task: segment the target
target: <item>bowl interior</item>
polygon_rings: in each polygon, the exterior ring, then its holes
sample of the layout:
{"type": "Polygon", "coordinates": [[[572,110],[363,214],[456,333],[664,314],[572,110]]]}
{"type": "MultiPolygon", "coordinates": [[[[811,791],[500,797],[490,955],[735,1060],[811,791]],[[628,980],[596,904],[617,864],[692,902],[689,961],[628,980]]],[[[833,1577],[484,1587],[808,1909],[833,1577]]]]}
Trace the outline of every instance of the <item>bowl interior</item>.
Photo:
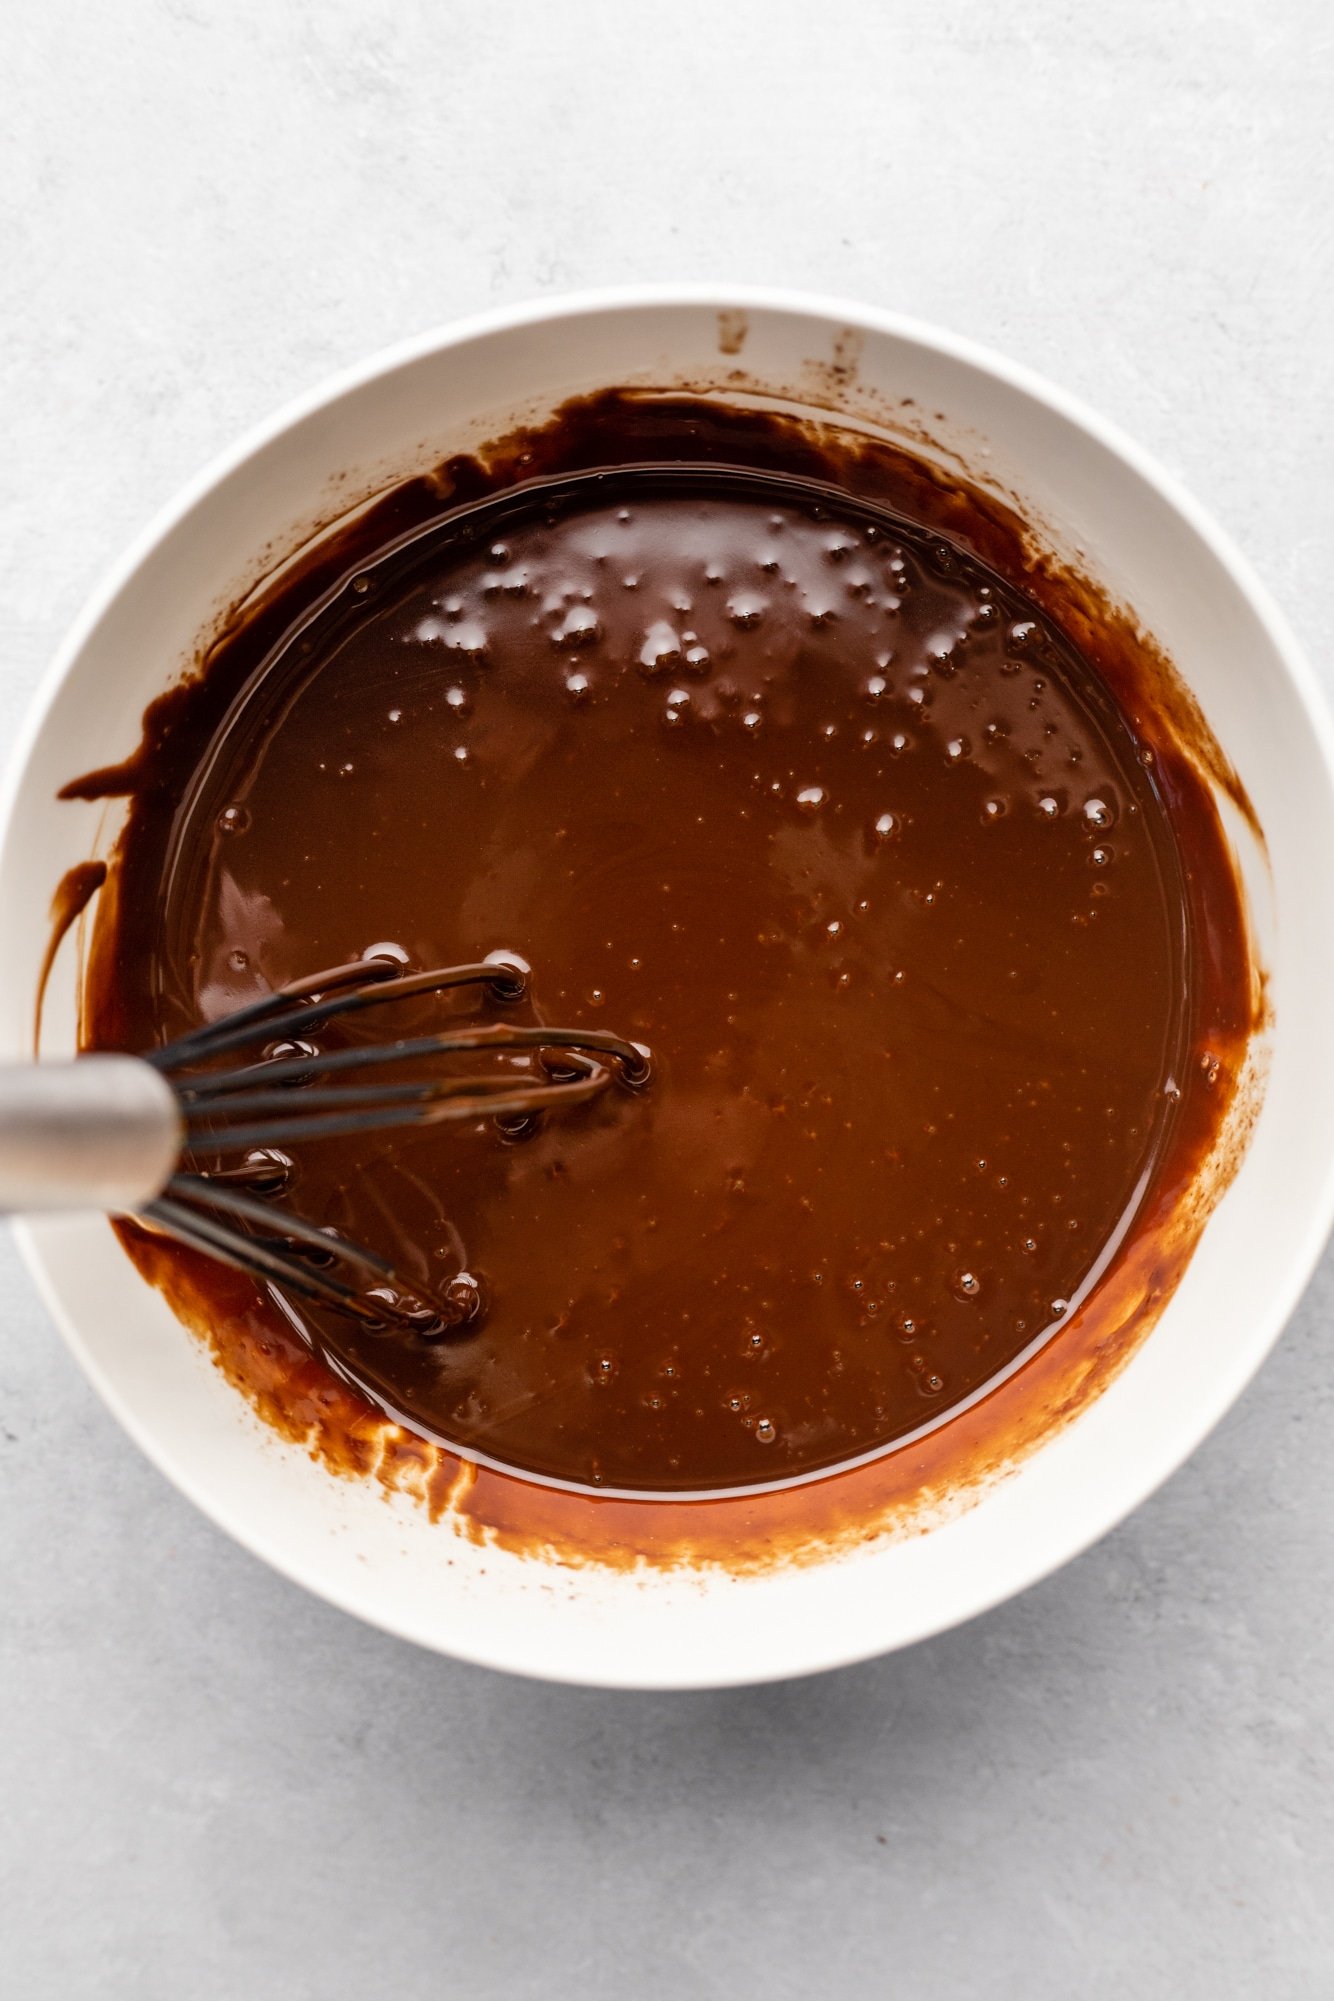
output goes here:
{"type": "MultiPolygon", "coordinates": [[[[1334,975],[1334,891],[1319,861],[1334,844],[1330,735],[1309,671],[1242,563],[1191,505],[1098,421],[996,359],[888,317],[792,299],[678,294],[571,302],[464,326],[379,360],[279,418],[203,477],[132,550],[72,633],[11,768],[0,862],[0,1047],[30,1053],[34,995],[58,876],[114,838],[117,808],[55,800],[62,782],[132,750],[145,704],[187,666],[216,617],[315,527],[384,484],[550,411],[576,391],[635,381],[754,388],[889,429],[1015,497],[1047,541],[1129,604],[1177,664],[1256,807],[1268,853],[1236,831],[1275,1015],[1267,1084],[1243,1162],[1159,1325],[1122,1374],[1084,1414],[969,1507],[920,1536],[881,1535],[854,1555],[740,1579],[719,1572],[576,1570],[476,1546],[409,1500],[331,1477],[262,1426],[132,1267],[100,1219],[26,1225],[22,1238],[45,1294],[88,1374],[143,1449],[207,1514],[276,1567],[368,1620],[448,1652],[554,1678],[627,1685],[719,1684],[809,1671],[905,1644],[1010,1595],[1100,1535],[1174,1468],[1229,1405],[1278,1333],[1322,1245],[1331,1214],[1334,1069],[1321,1012],[1334,975]]],[[[73,1043],[77,962],[67,949],[51,983],[42,1042],[47,1054],[73,1043]]]]}

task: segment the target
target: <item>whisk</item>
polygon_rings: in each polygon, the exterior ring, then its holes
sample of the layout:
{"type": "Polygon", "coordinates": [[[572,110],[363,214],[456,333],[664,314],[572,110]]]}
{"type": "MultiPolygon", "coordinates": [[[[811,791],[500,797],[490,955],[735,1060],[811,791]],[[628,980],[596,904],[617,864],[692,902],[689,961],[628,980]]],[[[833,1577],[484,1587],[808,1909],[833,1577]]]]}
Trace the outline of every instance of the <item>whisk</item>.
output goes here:
{"type": "Polygon", "coordinates": [[[652,1057],[645,1047],[604,1031],[456,1020],[435,1032],[320,1051],[308,1040],[331,1021],[412,996],[442,996],[470,987],[502,1010],[526,998],[532,969],[517,954],[501,951],[472,964],[411,973],[389,958],[357,960],[298,980],[143,1055],[92,1053],[62,1062],[0,1065],[0,1211],[98,1210],[131,1218],[285,1291],[376,1326],[397,1320],[429,1335],[474,1320],[483,1307],[480,1282],[464,1270],[437,1294],[376,1252],[293,1214],[274,1202],[287,1180],[286,1146],[384,1128],[489,1120],[514,1139],[545,1114],[584,1103],[615,1082],[635,1090],[649,1081],[652,1057]],[[459,1074],[448,1059],[530,1051],[533,1069],[459,1074]]]}

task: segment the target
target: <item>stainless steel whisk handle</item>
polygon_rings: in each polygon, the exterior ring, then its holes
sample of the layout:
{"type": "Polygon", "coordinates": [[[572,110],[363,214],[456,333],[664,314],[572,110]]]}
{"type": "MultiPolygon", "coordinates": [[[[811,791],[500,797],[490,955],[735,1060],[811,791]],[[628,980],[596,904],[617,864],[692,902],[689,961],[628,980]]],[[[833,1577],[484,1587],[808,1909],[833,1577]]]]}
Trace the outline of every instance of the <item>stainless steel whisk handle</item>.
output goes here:
{"type": "Polygon", "coordinates": [[[0,1212],[99,1210],[122,1213],[141,1209],[159,1195],[176,1169],[183,1141],[182,1117],[173,1087],[155,1068],[135,1055],[93,1054],[68,1061],[0,1064],[0,1212]]]}

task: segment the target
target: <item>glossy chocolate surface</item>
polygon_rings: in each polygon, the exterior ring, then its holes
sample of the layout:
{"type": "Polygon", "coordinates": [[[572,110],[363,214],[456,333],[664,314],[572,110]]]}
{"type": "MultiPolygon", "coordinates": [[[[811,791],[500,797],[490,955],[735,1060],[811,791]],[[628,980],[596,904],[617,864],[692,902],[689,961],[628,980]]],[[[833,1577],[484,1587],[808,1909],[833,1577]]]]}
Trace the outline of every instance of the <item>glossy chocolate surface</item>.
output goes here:
{"type": "Polygon", "coordinates": [[[612,1091],[517,1141],[486,1126],[321,1141],[298,1151],[286,1202],[382,1250],[438,1288],[464,1265],[484,1276],[489,1308],[478,1324],[442,1339],[371,1330],[301,1307],[302,1335],[341,1378],[427,1436],[578,1486],[696,1492],[779,1480],[842,1462],[918,1430],[988,1383],[1068,1315],[1122,1245],[1174,1144],[1204,1016],[1237,1026],[1239,996],[1204,992],[1226,949],[1193,936],[1184,855],[1161,774],[1096,664],[956,530],[830,488],[815,467],[691,463],[669,455],[485,493],[427,496],[272,605],[152,719],[139,757],[99,786],[135,792],[89,1039],[135,1047],[164,1040],[316,967],[389,946],[416,967],[516,949],[535,967],[532,1019],[612,1028],[654,1047],[658,1075],[643,1098],[612,1091]]]}

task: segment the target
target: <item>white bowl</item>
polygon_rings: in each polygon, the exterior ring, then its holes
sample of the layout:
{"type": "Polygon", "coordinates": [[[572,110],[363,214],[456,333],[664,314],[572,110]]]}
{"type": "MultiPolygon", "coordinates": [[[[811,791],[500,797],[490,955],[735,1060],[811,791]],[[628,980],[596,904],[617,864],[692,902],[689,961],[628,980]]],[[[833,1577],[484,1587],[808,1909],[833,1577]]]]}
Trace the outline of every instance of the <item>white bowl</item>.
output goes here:
{"type": "MultiPolygon", "coordinates": [[[[109,845],[120,809],[55,801],[61,783],[134,747],[144,705],[187,665],[221,610],[320,520],[383,484],[552,409],[570,393],[627,381],[724,383],[733,369],[796,400],[894,424],[905,400],[973,470],[1017,494],[1031,519],[1134,610],[1175,661],[1250,794],[1268,845],[1239,851],[1274,1003],[1268,1079],[1242,1162],[1161,1319],[1111,1385],[1011,1469],[905,1535],[886,1528],[855,1549],[732,1575],[724,1566],[618,1569],[481,1546],[407,1497],[335,1477],[264,1427],[132,1266],[101,1219],[22,1226],[19,1239],[52,1312],[94,1385],[150,1458],[217,1523],[276,1568],[366,1620],[446,1653],[553,1679],[621,1686],[719,1685],[806,1673],[905,1645],[987,1608],[1053,1570],[1121,1519],[1183,1461],[1234,1400],[1283,1327],[1320,1252],[1334,1214],[1334,1042],[1326,1020],[1334,963],[1334,741],[1311,671],[1243,559],[1176,484],[1099,418],[1020,368],[963,341],[891,315],[831,300],[677,287],[558,300],[463,323],[377,357],[285,410],[210,468],[147,531],[96,595],[56,660],[10,765],[0,825],[0,1048],[27,1054],[51,891],[64,868],[109,845]]],[[[46,1048],[73,1041],[76,981],[68,952],[49,998],[46,1048]]]]}

